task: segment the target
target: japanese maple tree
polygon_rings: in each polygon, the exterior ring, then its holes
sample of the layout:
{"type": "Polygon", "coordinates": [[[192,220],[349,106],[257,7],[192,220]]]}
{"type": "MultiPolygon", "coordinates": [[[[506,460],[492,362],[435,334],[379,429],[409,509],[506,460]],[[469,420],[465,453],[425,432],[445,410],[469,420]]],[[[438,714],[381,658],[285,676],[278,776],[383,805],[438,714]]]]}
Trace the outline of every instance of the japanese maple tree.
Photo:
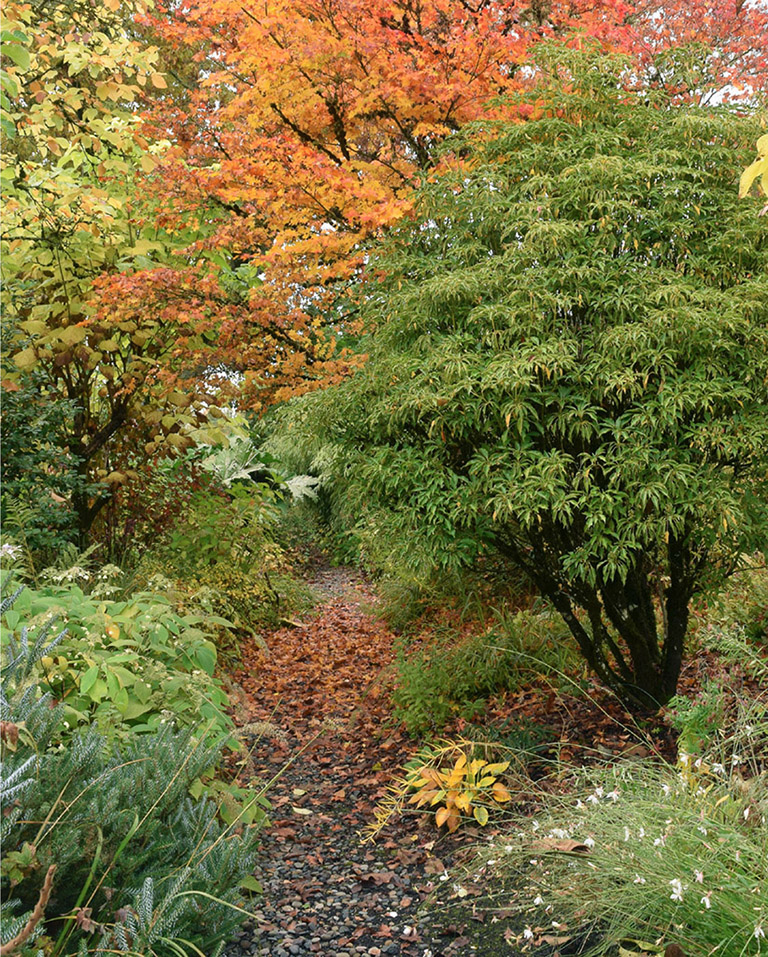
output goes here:
{"type": "Polygon", "coordinates": [[[511,106],[503,96],[533,82],[529,53],[542,40],[553,36],[578,44],[587,35],[631,56],[635,70],[623,82],[663,87],[679,99],[704,99],[727,85],[731,92],[756,88],[765,81],[768,13],[758,5],[734,0],[703,0],[692,4],[590,0],[573,3],[518,3],[507,0],[407,0],[397,3],[375,0],[188,0],[162,10],[149,22],[163,48],[171,87],[147,116],[148,129],[174,143],[153,183],[164,210],[158,220],[165,229],[197,227],[200,236],[187,255],[210,262],[209,274],[224,285],[231,307],[216,333],[221,362],[243,374],[244,393],[255,407],[346,374],[354,359],[342,346],[358,331],[359,281],[369,242],[410,211],[413,187],[433,169],[440,141],[473,119],[503,116],[524,121],[536,107],[511,106]]]}

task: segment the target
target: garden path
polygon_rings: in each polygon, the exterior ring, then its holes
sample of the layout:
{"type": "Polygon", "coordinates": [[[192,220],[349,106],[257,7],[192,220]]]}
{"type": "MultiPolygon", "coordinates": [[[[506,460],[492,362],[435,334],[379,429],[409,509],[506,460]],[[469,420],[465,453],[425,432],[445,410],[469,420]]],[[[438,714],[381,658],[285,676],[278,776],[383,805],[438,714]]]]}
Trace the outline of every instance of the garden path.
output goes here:
{"type": "Polygon", "coordinates": [[[243,667],[234,677],[239,688],[236,719],[246,740],[253,743],[251,776],[266,781],[276,778],[269,789],[271,827],[264,830],[259,878],[265,894],[254,901],[254,915],[227,950],[228,957],[296,957],[313,954],[323,957],[395,957],[442,957],[501,954],[511,957],[515,952],[502,938],[503,927],[486,927],[469,919],[453,924],[420,914],[419,909],[466,843],[478,840],[478,831],[442,838],[430,824],[418,827],[413,820],[390,823],[375,844],[361,842],[361,832],[372,822],[374,805],[386,794],[387,784],[416,745],[400,729],[387,725],[388,705],[384,681],[393,663],[395,639],[375,613],[376,597],[369,583],[354,570],[321,566],[312,570],[309,581],[321,597],[313,615],[294,627],[285,627],[268,637],[268,653],[251,643],[243,649],[243,667]]]}

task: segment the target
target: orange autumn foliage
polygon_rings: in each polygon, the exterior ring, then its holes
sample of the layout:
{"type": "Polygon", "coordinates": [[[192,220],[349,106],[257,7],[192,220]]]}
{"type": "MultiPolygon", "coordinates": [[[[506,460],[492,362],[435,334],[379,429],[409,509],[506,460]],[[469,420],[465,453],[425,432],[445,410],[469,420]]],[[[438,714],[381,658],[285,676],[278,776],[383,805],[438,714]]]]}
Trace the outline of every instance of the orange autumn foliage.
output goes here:
{"type": "MultiPolygon", "coordinates": [[[[530,60],[533,47],[548,37],[579,43],[586,34],[635,59],[634,83],[664,85],[677,97],[701,97],[720,86],[753,88],[765,80],[766,12],[742,0],[641,1],[633,7],[621,0],[519,4],[505,0],[188,0],[159,9],[146,26],[158,36],[170,68],[169,86],[145,112],[147,132],[172,144],[146,186],[157,202],[157,224],[167,231],[195,232],[176,270],[149,280],[139,294],[142,308],[167,310],[192,263],[204,263],[209,285],[194,297],[216,328],[210,363],[242,374],[242,396],[255,408],[343,377],[359,361],[343,344],[360,331],[355,318],[369,243],[410,211],[414,185],[434,167],[443,138],[480,118],[526,119],[505,96],[532,82],[530,60]],[[669,52],[687,42],[701,43],[696,69],[684,71],[669,52]],[[247,277],[239,285],[230,281],[232,274],[247,277]]],[[[123,301],[137,292],[116,276],[112,296],[123,301]]]]}

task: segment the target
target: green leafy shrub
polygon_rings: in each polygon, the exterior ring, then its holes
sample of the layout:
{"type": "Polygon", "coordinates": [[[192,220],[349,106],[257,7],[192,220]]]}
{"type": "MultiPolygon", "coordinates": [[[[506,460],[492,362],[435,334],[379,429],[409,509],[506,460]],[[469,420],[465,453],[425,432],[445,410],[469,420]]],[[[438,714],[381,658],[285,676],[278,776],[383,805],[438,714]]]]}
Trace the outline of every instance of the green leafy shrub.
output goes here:
{"type": "MultiPolygon", "coordinates": [[[[79,473],[77,459],[67,451],[61,440],[74,404],[58,396],[55,400],[45,389],[42,377],[36,372],[21,374],[14,368],[15,382],[4,382],[2,403],[3,455],[0,464],[0,521],[7,532],[10,528],[17,540],[25,546],[34,567],[39,568],[47,564],[62,546],[78,540],[76,517],[69,503],[69,498],[74,489],[93,490],[79,473]]],[[[12,323],[4,322],[0,340],[4,373],[13,328],[12,323]]]]}
{"type": "Polygon", "coordinates": [[[472,718],[482,711],[488,696],[500,691],[514,689],[538,676],[562,672],[572,667],[575,659],[567,629],[555,616],[522,611],[512,615],[499,615],[496,625],[484,633],[461,640],[453,629],[441,629],[429,645],[414,651],[402,650],[398,656],[398,682],[393,692],[394,714],[413,735],[442,729],[452,717],[472,718]]]}
{"type": "Polygon", "coordinates": [[[713,616],[721,627],[736,624],[743,629],[745,636],[749,641],[768,647],[768,570],[764,556],[758,555],[751,560],[744,563],[738,574],[734,576],[717,607],[717,610],[713,616]]]}
{"type": "Polygon", "coordinates": [[[226,715],[227,697],[214,673],[218,654],[213,638],[231,623],[202,609],[179,611],[170,598],[155,592],[137,592],[124,602],[86,595],[78,584],[71,582],[23,589],[3,616],[4,644],[13,641],[24,627],[33,627],[54,616],[68,629],[65,637],[50,654],[42,655],[35,661],[31,678],[53,696],[60,733],[83,724],[94,724],[105,736],[125,738],[133,733],[155,731],[168,721],[184,727],[208,728],[214,736],[231,729],[231,719],[226,715]]]}
{"type": "Polygon", "coordinates": [[[400,526],[440,568],[469,564],[481,548],[493,546],[522,570],[562,616],[593,672],[628,703],[654,710],[674,696],[683,660],[691,599],[726,579],[741,555],[765,544],[768,384],[768,250],[766,221],[738,200],[732,172],[758,133],[755,117],[722,109],[680,107],[625,91],[626,64],[584,45],[579,50],[544,47],[536,65],[540,80],[517,103],[536,117],[528,121],[466,127],[448,146],[442,173],[422,184],[416,215],[401,220],[374,263],[383,279],[367,302],[369,360],[356,375],[316,400],[318,429],[335,453],[334,468],[361,523],[369,515],[382,528],[400,526]]]}
{"type": "Polygon", "coordinates": [[[253,632],[264,626],[277,624],[280,618],[312,603],[311,591],[293,578],[285,552],[275,539],[275,527],[283,512],[282,492],[263,484],[233,482],[230,489],[195,493],[192,497],[189,510],[171,530],[165,539],[145,555],[136,573],[139,577],[150,582],[157,573],[174,580],[176,589],[189,596],[192,602],[210,609],[211,613],[229,619],[235,628],[253,632]]]}
{"type": "Polygon", "coordinates": [[[3,902],[2,940],[7,943],[28,921],[50,867],[55,867],[52,894],[29,942],[53,957],[121,952],[179,957],[188,945],[196,953],[219,954],[234,927],[242,920],[243,888],[257,888],[252,877],[258,828],[265,822],[265,798],[256,792],[249,796],[252,825],[246,824],[245,810],[229,824],[222,824],[217,805],[205,792],[196,800],[189,796],[197,781],[220,760],[221,741],[204,740],[191,729],[178,731],[169,724],[145,735],[130,737],[117,749],[93,726],[63,738],[54,700],[35,680],[41,657],[54,657],[67,639],[63,631],[52,639],[50,622],[31,634],[24,626],[3,650],[1,710],[2,732],[3,863],[0,869],[3,902]]]}

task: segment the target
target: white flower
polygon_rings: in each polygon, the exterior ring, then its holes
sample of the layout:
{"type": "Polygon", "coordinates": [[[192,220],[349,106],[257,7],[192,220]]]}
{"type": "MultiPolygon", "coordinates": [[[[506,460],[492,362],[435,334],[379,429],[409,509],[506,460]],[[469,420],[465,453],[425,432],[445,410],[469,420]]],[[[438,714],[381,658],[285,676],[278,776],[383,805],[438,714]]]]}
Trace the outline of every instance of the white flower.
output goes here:
{"type": "Polygon", "coordinates": [[[583,802],[579,799],[577,799],[576,804],[576,808],[581,810],[584,806],[583,802]]]}
{"type": "Polygon", "coordinates": [[[659,837],[655,839],[654,838],[653,845],[656,847],[661,846],[665,846],[665,839],[663,835],[659,837]]]}
{"type": "Polygon", "coordinates": [[[599,800],[597,796],[593,794],[594,795],[589,795],[586,800],[588,802],[593,804],[597,804],[599,800]]]}
{"type": "Polygon", "coordinates": [[[523,932],[523,938],[527,940],[533,939],[534,935],[532,929],[528,925],[523,932]]]}
{"type": "Polygon", "coordinates": [[[694,870],[694,872],[695,880],[700,883],[703,883],[704,876],[702,871],[700,870],[694,870]]]}
{"type": "Polygon", "coordinates": [[[765,938],[765,932],[760,924],[755,927],[753,934],[754,939],[765,938]]]}
{"type": "Polygon", "coordinates": [[[532,822],[532,829],[534,832],[539,830],[540,826],[538,822],[534,819],[532,822]]]}
{"type": "Polygon", "coordinates": [[[645,831],[643,827],[640,827],[640,828],[638,832],[638,838],[640,839],[644,838],[645,835],[645,831]]]}
{"type": "Polygon", "coordinates": [[[486,866],[491,866],[497,863],[497,859],[490,859],[486,862],[486,866]]]}
{"type": "Polygon", "coordinates": [[[0,548],[0,557],[8,557],[12,559],[17,558],[21,550],[19,546],[15,546],[9,543],[4,543],[0,548]]]}
{"type": "Polygon", "coordinates": [[[731,761],[732,765],[736,765],[742,762],[742,756],[739,755],[735,753],[732,756],[731,761]]]}
{"type": "Polygon", "coordinates": [[[725,775],[725,767],[720,763],[714,763],[712,766],[712,771],[713,773],[725,775]]]}
{"type": "Polygon", "coordinates": [[[672,879],[669,883],[672,889],[672,893],[669,898],[674,901],[682,901],[683,888],[682,883],[679,879],[672,879]]]}
{"type": "Polygon", "coordinates": [[[583,844],[587,847],[591,849],[595,846],[595,842],[593,838],[589,837],[588,837],[584,839],[583,844]]]}
{"type": "Polygon", "coordinates": [[[505,845],[504,848],[505,853],[508,854],[512,853],[513,849],[514,849],[512,845],[505,845]]]}
{"type": "Polygon", "coordinates": [[[647,880],[638,874],[637,873],[633,882],[633,883],[638,884],[645,884],[647,880]]]}
{"type": "Polygon", "coordinates": [[[665,783],[661,787],[663,792],[666,797],[669,797],[671,792],[671,786],[665,783]]]}
{"type": "Polygon", "coordinates": [[[698,769],[700,769],[702,765],[702,758],[698,757],[694,763],[694,767],[698,769]]]}
{"type": "Polygon", "coordinates": [[[543,898],[539,895],[533,900],[533,905],[539,906],[543,904],[544,902],[543,898]]]}
{"type": "Polygon", "coordinates": [[[558,839],[564,839],[568,838],[568,831],[564,829],[558,828],[554,828],[551,833],[551,836],[558,839]]]}
{"type": "Polygon", "coordinates": [[[705,909],[711,909],[711,903],[710,899],[712,891],[708,892],[701,898],[700,902],[704,905],[705,909]]]}
{"type": "Polygon", "coordinates": [[[625,826],[624,829],[624,841],[627,842],[630,840],[630,832],[629,828],[625,826]]]}
{"type": "Polygon", "coordinates": [[[707,830],[703,825],[697,825],[697,830],[705,836],[707,836],[708,831],[707,830]]]}
{"type": "Polygon", "coordinates": [[[744,809],[743,813],[743,817],[745,821],[748,819],[751,811],[751,808],[748,807],[744,809]]]}
{"type": "Polygon", "coordinates": [[[442,872],[439,876],[439,880],[443,882],[448,880],[449,876],[447,872],[442,872]]]}
{"type": "Polygon", "coordinates": [[[453,889],[458,897],[462,898],[467,896],[467,890],[460,885],[454,883],[453,889]]]}

